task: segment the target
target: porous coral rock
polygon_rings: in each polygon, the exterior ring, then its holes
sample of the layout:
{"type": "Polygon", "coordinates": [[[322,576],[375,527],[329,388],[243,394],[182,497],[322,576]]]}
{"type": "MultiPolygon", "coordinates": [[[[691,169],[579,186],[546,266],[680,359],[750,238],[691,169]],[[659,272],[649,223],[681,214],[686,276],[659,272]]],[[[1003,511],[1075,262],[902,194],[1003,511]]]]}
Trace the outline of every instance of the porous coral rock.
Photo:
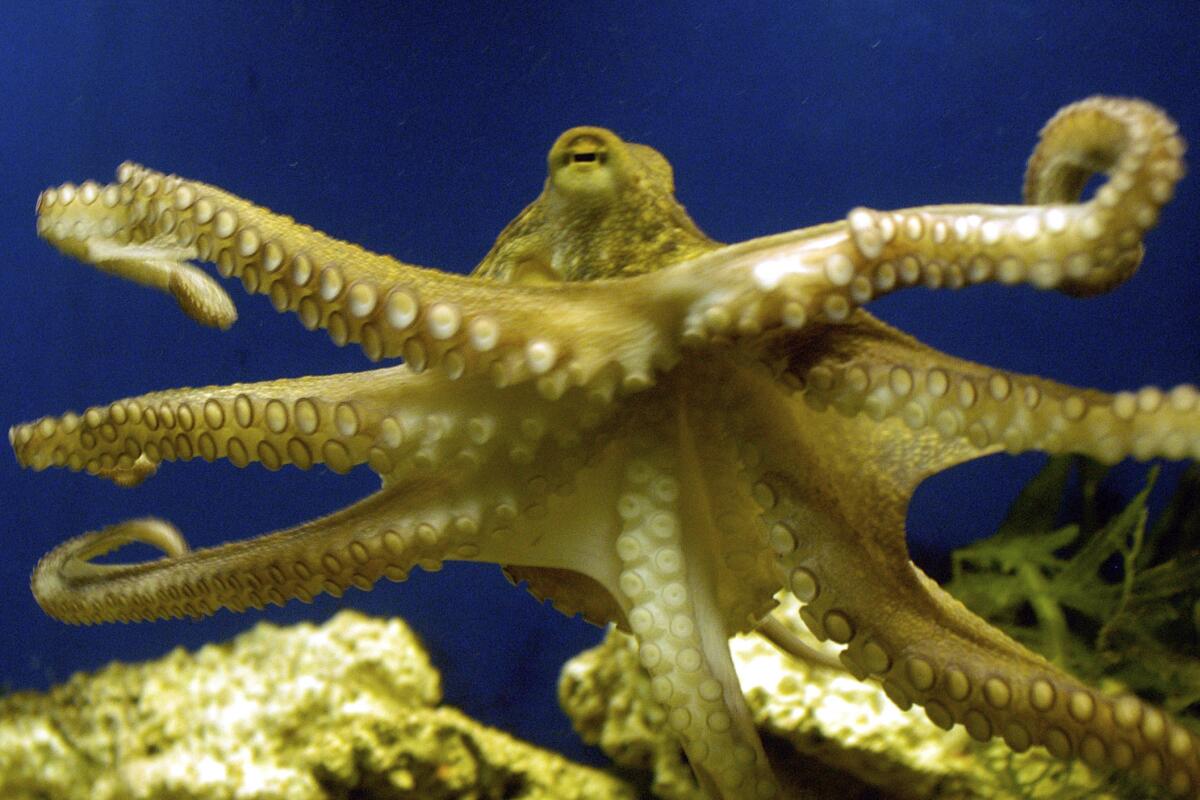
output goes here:
{"type": "Polygon", "coordinates": [[[579,766],[475,722],[454,709],[440,707],[440,677],[411,631],[399,620],[378,620],[345,610],[320,627],[304,624],[284,628],[263,623],[227,644],[206,646],[193,654],[177,649],[159,661],[136,665],[112,664],[92,675],[78,674],[46,694],[23,692],[0,700],[0,797],[11,800],[327,800],[351,797],[363,800],[434,800],[440,798],[505,798],[509,800],[606,800],[636,796],[630,788],[602,772],[579,766]]]}

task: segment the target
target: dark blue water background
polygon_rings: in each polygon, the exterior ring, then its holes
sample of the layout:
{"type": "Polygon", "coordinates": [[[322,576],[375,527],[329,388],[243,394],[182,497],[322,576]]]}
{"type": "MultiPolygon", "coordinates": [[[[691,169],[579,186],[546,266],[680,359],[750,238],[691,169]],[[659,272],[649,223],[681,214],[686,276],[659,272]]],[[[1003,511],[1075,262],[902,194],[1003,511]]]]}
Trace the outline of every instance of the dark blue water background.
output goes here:
{"type": "MultiPolygon", "coordinates": [[[[1099,92],[1142,96],[1168,108],[1193,143],[1200,142],[1200,6],[1194,2],[980,3],[944,2],[414,4],[222,3],[8,2],[0,19],[0,263],[3,267],[0,318],[0,418],[4,425],[160,388],[366,369],[370,365],[356,348],[339,348],[230,282],[242,319],[226,334],[192,325],[165,296],[117,281],[59,256],[34,236],[34,201],[40,189],[66,180],[103,179],[125,158],[213,183],[349,240],[423,264],[465,272],[483,255],[499,231],[541,189],[545,152],[561,129],[595,123],[660,149],[675,164],[679,197],[707,233],[727,242],[835,219],[859,203],[879,208],[957,201],[1017,202],[1025,158],[1042,123],[1064,103],[1099,92]]],[[[146,485],[130,492],[76,473],[19,471],[11,457],[1,457],[0,679],[15,688],[40,687],[116,659],[139,660],[225,638],[259,621],[322,620],[343,606],[403,616],[419,631],[444,674],[448,701],[519,736],[578,754],[581,748],[555,705],[554,684],[560,663],[599,638],[601,631],[541,607],[487,566],[457,565],[367,593],[212,620],[79,629],[43,617],[27,590],[27,575],[41,553],[68,536],[131,516],[159,513],[201,544],[248,536],[322,515],[374,490],[378,480],[363,468],[349,476],[196,462],[166,466],[146,485]]],[[[874,304],[879,316],[956,355],[1110,390],[1200,380],[1200,180],[1192,178],[1162,215],[1141,274],[1109,296],[1083,302],[1024,288],[984,287],[959,293],[910,291],[874,304]]],[[[914,548],[929,558],[989,531],[1039,460],[1000,456],[958,470],[924,487],[910,521],[914,548]]]]}

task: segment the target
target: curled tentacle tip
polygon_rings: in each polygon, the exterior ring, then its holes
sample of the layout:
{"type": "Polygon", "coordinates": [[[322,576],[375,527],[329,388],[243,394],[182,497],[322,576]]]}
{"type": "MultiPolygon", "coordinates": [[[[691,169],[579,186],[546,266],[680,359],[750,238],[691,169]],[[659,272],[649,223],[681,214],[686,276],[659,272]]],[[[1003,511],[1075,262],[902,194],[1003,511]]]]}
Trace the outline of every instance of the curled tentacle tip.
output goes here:
{"type": "Polygon", "coordinates": [[[138,542],[155,547],[169,557],[176,557],[186,554],[190,549],[180,530],[167,520],[155,517],[143,517],[128,520],[105,529],[100,534],[110,534],[117,546],[132,542],[138,542]]]}
{"type": "Polygon", "coordinates": [[[163,519],[154,517],[140,517],[120,522],[97,531],[86,533],[61,545],[42,561],[57,561],[59,554],[65,566],[80,574],[84,571],[117,567],[119,565],[98,565],[91,563],[94,559],[132,543],[146,544],[160,551],[169,559],[187,554],[190,549],[181,532],[171,523],[163,519]]]}

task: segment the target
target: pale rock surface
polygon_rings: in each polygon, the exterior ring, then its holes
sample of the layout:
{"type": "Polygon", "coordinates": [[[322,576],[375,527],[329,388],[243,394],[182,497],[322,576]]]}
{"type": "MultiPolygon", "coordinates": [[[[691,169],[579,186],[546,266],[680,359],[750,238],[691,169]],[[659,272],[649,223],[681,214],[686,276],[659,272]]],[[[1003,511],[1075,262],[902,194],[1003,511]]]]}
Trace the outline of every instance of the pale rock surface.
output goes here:
{"type": "Polygon", "coordinates": [[[435,800],[439,798],[505,798],[509,800],[633,800],[633,790],[605,773],[576,765],[475,722],[454,709],[441,707],[440,677],[412,632],[399,620],[378,620],[345,610],[320,626],[305,624],[282,628],[263,623],[227,644],[207,646],[192,654],[180,649],[147,664],[112,664],[93,674],[79,674],[47,693],[18,693],[0,700],[0,796],[6,800],[224,800],[435,800]]]}

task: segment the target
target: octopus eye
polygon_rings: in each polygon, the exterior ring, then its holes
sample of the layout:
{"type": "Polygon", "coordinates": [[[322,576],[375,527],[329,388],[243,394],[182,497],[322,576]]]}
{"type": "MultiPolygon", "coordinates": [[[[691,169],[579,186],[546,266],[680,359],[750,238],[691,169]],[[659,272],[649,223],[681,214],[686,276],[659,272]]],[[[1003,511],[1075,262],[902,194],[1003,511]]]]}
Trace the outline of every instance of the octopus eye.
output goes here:
{"type": "Polygon", "coordinates": [[[591,135],[583,135],[577,137],[570,142],[565,149],[564,158],[564,164],[568,166],[573,165],[603,165],[607,160],[607,149],[602,141],[591,135]]]}

